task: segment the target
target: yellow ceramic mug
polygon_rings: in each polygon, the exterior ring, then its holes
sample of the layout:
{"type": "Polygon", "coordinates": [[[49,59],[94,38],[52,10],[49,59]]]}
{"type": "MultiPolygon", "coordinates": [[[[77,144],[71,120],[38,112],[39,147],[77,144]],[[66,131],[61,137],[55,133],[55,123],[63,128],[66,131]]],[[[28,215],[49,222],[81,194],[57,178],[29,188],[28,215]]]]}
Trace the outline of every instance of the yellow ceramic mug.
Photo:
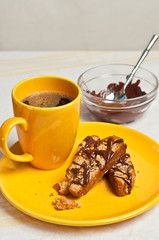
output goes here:
{"type": "Polygon", "coordinates": [[[15,117],[6,120],[1,127],[0,132],[0,148],[5,156],[13,160],[21,162],[29,162],[37,168],[44,169],[54,169],[59,167],[64,164],[72,149],[75,140],[79,122],[81,102],[81,91],[77,84],[76,84],[70,80],[64,78],[52,76],[41,76],[39,77],[35,77],[24,80],[17,84],[13,89],[12,94],[13,108],[15,117]],[[68,95],[74,98],[73,102],[57,107],[45,108],[35,107],[22,103],[21,100],[28,95],[40,91],[60,92],[68,95]],[[19,140],[22,149],[24,153],[23,155],[17,155],[12,153],[8,148],[7,141],[9,133],[14,126],[16,126],[19,140]]]}

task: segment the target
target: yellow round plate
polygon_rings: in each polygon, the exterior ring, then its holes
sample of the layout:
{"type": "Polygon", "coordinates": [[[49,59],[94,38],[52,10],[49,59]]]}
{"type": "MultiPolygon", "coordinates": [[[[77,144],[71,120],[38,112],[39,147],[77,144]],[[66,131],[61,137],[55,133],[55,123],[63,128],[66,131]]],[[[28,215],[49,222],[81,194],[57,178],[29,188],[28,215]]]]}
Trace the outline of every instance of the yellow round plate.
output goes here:
{"type": "MultiPolygon", "coordinates": [[[[84,122],[80,124],[75,145],[71,154],[64,166],[56,170],[39,170],[34,168],[28,163],[21,163],[15,162],[3,156],[0,162],[0,186],[2,192],[8,201],[21,211],[31,216],[44,221],[65,225],[86,226],[92,226],[112,223],[128,219],[137,215],[145,211],[158,202],[159,198],[159,144],[148,137],[134,130],[122,126],[106,123],[84,122]],[[63,180],[65,175],[65,171],[72,159],[76,150],[77,146],[82,140],[85,137],[94,134],[102,138],[111,135],[117,135],[124,139],[128,146],[127,151],[131,155],[134,165],[136,173],[136,179],[135,186],[130,195],[123,197],[117,197],[112,191],[105,177],[99,182],[84,196],[80,198],[80,200],[82,207],[78,209],[59,211],[55,210],[52,203],[54,197],[58,195],[52,187],[55,183],[63,180]],[[54,196],[50,196],[50,193],[54,193],[54,196]]],[[[12,151],[17,154],[21,154],[19,143],[15,143],[11,148],[12,151]]]]}

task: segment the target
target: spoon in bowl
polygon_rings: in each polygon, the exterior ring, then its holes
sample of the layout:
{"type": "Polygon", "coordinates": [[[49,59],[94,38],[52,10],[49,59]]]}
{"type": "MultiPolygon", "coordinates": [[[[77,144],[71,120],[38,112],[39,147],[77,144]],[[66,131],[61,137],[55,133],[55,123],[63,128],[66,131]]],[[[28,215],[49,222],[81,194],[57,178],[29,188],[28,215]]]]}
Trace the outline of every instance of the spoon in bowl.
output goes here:
{"type": "Polygon", "coordinates": [[[142,53],[140,58],[137,63],[134,67],[130,74],[126,77],[126,81],[124,85],[120,91],[111,93],[107,95],[106,96],[106,100],[113,100],[122,99],[126,99],[126,97],[125,90],[127,86],[132,80],[136,72],[141,64],[148,54],[150,50],[156,41],[158,40],[159,36],[157,35],[153,35],[152,39],[151,40],[146,48],[142,53]]]}

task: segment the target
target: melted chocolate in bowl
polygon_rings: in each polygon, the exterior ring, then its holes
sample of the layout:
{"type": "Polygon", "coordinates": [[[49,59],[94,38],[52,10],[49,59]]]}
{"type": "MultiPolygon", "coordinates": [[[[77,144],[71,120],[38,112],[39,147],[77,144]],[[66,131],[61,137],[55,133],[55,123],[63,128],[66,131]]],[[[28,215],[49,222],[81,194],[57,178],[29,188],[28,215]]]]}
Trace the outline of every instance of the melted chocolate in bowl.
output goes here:
{"type": "MultiPolygon", "coordinates": [[[[110,112],[106,110],[101,110],[97,111],[87,106],[88,110],[90,110],[97,118],[97,119],[108,122],[113,123],[121,124],[122,123],[126,123],[134,121],[134,120],[139,118],[145,112],[138,112],[143,109],[143,107],[135,108],[134,108],[129,111],[122,111],[124,110],[114,112],[110,112]]],[[[147,103],[146,107],[148,105],[147,103]]]]}
{"type": "MultiPolygon", "coordinates": [[[[95,109],[90,106],[86,106],[96,117],[100,119],[108,122],[119,123],[129,122],[133,121],[137,118],[143,114],[143,106],[136,107],[129,109],[131,110],[126,109],[122,109],[123,105],[123,103],[112,103],[110,106],[114,108],[112,113],[112,109],[95,109]],[[121,110],[120,108],[121,105],[121,110]]],[[[131,99],[146,95],[146,92],[141,89],[139,85],[140,85],[140,80],[138,80],[134,83],[129,83],[125,91],[125,92],[127,99],[131,99]]],[[[88,89],[87,92],[93,96],[100,97],[104,99],[105,99],[107,95],[113,92],[117,92],[121,90],[124,84],[123,82],[119,82],[118,84],[114,83],[109,84],[107,88],[107,89],[102,90],[98,93],[97,94],[94,90],[90,92],[88,89]]],[[[105,105],[106,104],[99,100],[99,105],[100,103],[101,108],[105,106],[105,105]]],[[[131,103],[127,102],[125,105],[126,107],[131,106],[131,103]]],[[[141,103],[138,99],[133,104],[139,104],[141,103]]]]}
{"type": "MultiPolygon", "coordinates": [[[[139,87],[140,81],[141,80],[138,80],[134,83],[129,82],[131,83],[129,83],[125,90],[125,92],[127,99],[130,99],[142,96],[146,94],[146,92],[141,90],[140,85],[139,87]]],[[[112,83],[108,85],[107,89],[102,90],[98,93],[94,92],[96,91],[91,91],[91,93],[88,89],[87,92],[88,93],[92,95],[97,97],[101,97],[105,99],[106,97],[103,95],[109,95],[110,93],[114,93],[120,91],[124,85],[124,83],[122,82],[117,83],[119,84],[113,83],[112,83]]]]}

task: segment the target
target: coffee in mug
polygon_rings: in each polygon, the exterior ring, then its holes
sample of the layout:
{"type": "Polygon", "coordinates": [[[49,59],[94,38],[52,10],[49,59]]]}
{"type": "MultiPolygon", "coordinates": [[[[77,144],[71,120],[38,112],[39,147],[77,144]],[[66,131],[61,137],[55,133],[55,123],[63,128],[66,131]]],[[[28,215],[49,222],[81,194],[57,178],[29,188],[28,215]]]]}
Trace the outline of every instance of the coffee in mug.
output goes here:
{"type": "Polygon", "coordinates": [[[62,93],[56,92],[51,92],[45,91],[43,92],[37,92],[30,95],[29,95],[23,99],[21,101],[26,104],[29,105],[37,107],[55,107],[64,105],[73,101],[73,99],[72,97],[62,93]]]}

